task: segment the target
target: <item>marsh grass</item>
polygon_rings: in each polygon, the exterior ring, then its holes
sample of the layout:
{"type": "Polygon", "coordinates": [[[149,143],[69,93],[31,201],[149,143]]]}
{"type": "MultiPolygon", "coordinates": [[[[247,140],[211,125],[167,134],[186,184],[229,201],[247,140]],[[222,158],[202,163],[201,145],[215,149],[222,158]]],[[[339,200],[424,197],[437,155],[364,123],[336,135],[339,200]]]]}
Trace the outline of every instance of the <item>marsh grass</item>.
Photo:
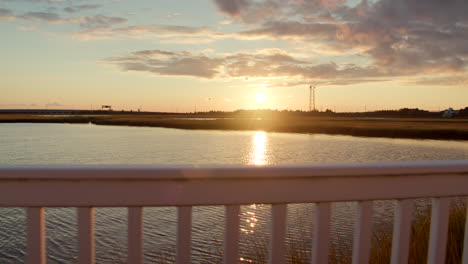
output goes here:
{"type": "Polygon", "coordinates": [[[346,135],[370,137],[438,139],[451,139],[468,140],[468,120],[464,119],[430,119],[400,118],[372,119],[349,117],[320,117],[285,115],[278,115],[265,118],[242,118],[221,116],[217,120],[215,115],[206,120],[200,120],[195,118],[205,118],[207,115],[181,114],[176,116],[166,115],[143,115],[115,114],[103,116],[45,116],[14,114],[1,114],[0,123],[17,123],[21,122],[36,123],[90,123],[100,125],[143,126],[188,129],[217,130],[260,130],[272,132],[307,133],[337,134],[346,135]]]}
{"type": "MultiPolygon", "coordinates": [[[[464,202],[456,201],[451,204],[449,219],[449,225],[447,246],[446,263],[450,264],[461,263],[464,237],[466,213],[466,205],[464,202]]],[[[412,221],[409,260],[409,264],[423,264],[427,263],[428,248],[430,224],[431,220],[431,210],[428,208],[424,210],[416,211],[412,221]]],[[[383,228],[373,232],[370,260],[370,263],[381,264],[389,264],[391,256],[392,236],[392,230],[383,228]]],[[[311,244],[309,240],[300,240],[289,241],[287,248],[287,255],[288,263],[297,264],[310,263],[311,255],[310,256],[311,244]]],[[[334,244],[330,244],[329,259],[329,263],[334,264],[352,264],[352,249],[350,245],[346,246],[334,244]]],[[[264,240],[258,239],[252,241],[253,259],[253,263],[266,263],[268,254],[268,243],[264,240]]]]}
{"type": "MultiPolygon", "coordinates": [[[[428,247],[430,232],[431,214],[431,210],[429,207],[428,209],[418,212],[414,215],[411,230],[411,234],[409,258],[409,264],[422,264],[427,263],[428,247]]],[[[452,202],[449,218],[449,223],[446,260],[446,263],[461,263],[464,236],[466,213],[466,204],[461,202],[452,202]]],[[[385,264],[390,262],[392,239],[392,234],[390,230],[383,230],[373,234],[373,240],[371,254],[371,263],[380,263],[385,264]]]]}
{"type": "MultiPolygon", "coordinates": [[[[466,203],[458,201],[452,202],[449,218],[449,224],[447,248],[446,263],[450,264],[461,263],[463,246],[466,214],[466,203]]],[[[431,212],[430,207],[423,210],[415,211],[412,222],[409,259],[409,264],[425,264],[428,252],[429,232],[430,228],[431,212]]],[[[373,232],[370,259],[370,263],[375,264],[390,264],[392,240],[392,230],[387,228],[380,228],[373,232]]],[[[268,261],[268,239],[264,237],[250,236],[241,242],[248,245],[247,252],[242,252],[240,263],[247,263],[266,264],[268,261]]],[[[287,240],[286,257],[289,264],[303,264],[310,263],[311,257],[312,239],[301,235],[299,238],[287,240]]],[[[331,243],[329,251],[329,264],[352,264],[352,245],[346,245],[331,243]]],[[[222,243],[218,241],[214,241],[210,250],[211,254],[204,254],[196,263],[216,264],[222,263],[223,247],[222,243]]],[[[166,264],[175,262],[174,249],[166,249],[149,256],[152,260],[157,260],[153,263],[166,264]]]]}

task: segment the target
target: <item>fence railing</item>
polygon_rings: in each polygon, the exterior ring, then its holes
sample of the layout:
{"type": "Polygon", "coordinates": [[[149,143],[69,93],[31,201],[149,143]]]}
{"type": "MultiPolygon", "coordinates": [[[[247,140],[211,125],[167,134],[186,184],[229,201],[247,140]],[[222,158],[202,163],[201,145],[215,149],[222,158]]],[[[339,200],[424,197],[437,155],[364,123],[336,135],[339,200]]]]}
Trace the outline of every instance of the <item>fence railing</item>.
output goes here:
{"type": "MultiPolygon", "coordinates": [[[[288,203],[317,203],[312,248],[312,263],[327,263],[329,250],[331,202],[358,201],[357,216],[353,244],[353,263],[368,263],[370,254],[372,207],[372,200],[397,200],[394,222],[391,263],[407,263],[409,248],[412,207],[414,198],[433,198],[428,259],[429,264],[441,263],[445,260],[450,202],[449,197],[468,196],[468,161],[395,163],[321,166],[245,167],[222,167],[202,168],[182,167],[172,168],[150,167],[4,167],[0,168],[0,207],[27,207],[27,263],[46,263],[44,207],[78,207],[78,263],[94,263],[94,207],[128,207],[128,244],[127,263],[143,263],[143,206],[177,206],[177,213],[176,263],[190,263],[191,255],[192,206],[215,205],[224,205],[226,210],[224,254],[224,263],[239,263],[239,251],[240,205],[259,203],[272,205],[269,263],[285,263],[286,212],[288,203]]],[[[468,243],[465,242],[463,262],[468,264],[468,243]]]]}

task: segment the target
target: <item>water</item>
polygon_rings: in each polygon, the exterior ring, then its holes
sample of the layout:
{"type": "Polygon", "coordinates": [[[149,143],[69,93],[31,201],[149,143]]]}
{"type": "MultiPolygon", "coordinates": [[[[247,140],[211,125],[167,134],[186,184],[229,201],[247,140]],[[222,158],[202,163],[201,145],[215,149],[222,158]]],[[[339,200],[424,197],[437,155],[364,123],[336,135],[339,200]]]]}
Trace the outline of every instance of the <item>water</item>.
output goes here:
{"type": "Polygon", "coordinates": [[[185,130],[158,128],[84,125],[52,124],[0,124],[0,164],[156,164],[171,165],[181,164],[188,165],[237,164],[282,164],[345,163],[391,161],[436,160],[459,160],[468,158],[468,142],[452,141],[364,138],[345,136],[333,136],[308,134],[268,133],[257,131],[219,131],[185,130]]]}
{"type": "MultiPolygon", "coordinates": [[[[368,138],[303,134],[267,133],[260,131],[214,131],[169,129],[159,128],[56,124],[0,124],[0,164],[63,164],[119,164],[186,165],[247,164],[251,165],[294,164],[353,163],[368,162],[432,160],[468,160],[468,142],[424,140],[368,138]]],[[[96,208],[96,246],[98,263],[124,263],[126,255],[126,208],[96,208]]],[[[220,262],[216,255],[221,255],[223,239],[222,235],[224,222],[222,207],[195,207],[193,214],[193,260],[200,263],[220,262]]],[[[47,238],[48,263],[76,263],[76,210],[72,208],[46,208],[47,222],[46,226],[47,238]]],[[[144,222],[145,258],[147,262],[152,263],[164,258],[171,262],[175,245],[175,208],[145,208],[144,222]]],[[[0,212],[0,263],[22,263],[24,258],[25,242],[24,231],[25,213],[23,208],[2,208],[0,212]]],[[[268,229],[269,205],[248,205],[241,208],[241,256],[248,260],[252,258],[252,249],[268,242],[268,229]]],[[[288,205],[288,234],[290,240],[305,241],[309,244],[315,205],[288,205]]],[[[354,203],[337,203],[333,205],[332,224],[332,240],[337,241],[346,241],[350,234],[355,216],[354,203]]],[[[374,225],[381,227],[390,223],[393,215],[393,202],[377,201],[374,206],[374,225]]]]}

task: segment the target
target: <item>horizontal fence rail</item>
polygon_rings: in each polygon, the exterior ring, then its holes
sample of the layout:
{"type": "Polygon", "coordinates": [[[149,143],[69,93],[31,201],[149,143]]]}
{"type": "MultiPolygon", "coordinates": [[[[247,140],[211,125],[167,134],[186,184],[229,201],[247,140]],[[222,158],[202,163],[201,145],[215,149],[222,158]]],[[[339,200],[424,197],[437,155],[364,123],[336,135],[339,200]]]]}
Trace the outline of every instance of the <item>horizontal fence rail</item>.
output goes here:
{"type": "MultiPolygon", "coordinates": [[[[397,200],[394,222],[391,263],[407,263],[408,257],[413,200],[417,198],[433,198],[433,205],[429,246],[428,263],[443,263],[445,259],[449,209],[449,197],[468,196],[468,161],[446,162],[387,163],[323,166],[241,167],[223,167],[201,168],[179,167],[175,168],[143,167],[0,167],[0,207],[27,207],[27,263],[46,263],[44,207],[78,207],[79,252],[78,263],[94,263],[94,207],[128,207],[128,263],[143,263],[143,211],[145,206],[178,206],[176,259],[177,263],[191,263],[192,206],[215,205],[224,205],[226,209],[224,263],[237,263],[239,259],[239,223],[240,205],[255,204],[272,204],[271,234],[269,254],[269,263],[286,263],[285,244],[287,203],[316,203],[318,208],[311,252],[312,263],[327,263],[331,209],[330,202],[358,201],[358,209],[353,242],[353,263],[368,263],[371,237],[372,200],[397,200]]],[[[464,263],[468,262],[468,247],[465,242],[464,263]]]]}

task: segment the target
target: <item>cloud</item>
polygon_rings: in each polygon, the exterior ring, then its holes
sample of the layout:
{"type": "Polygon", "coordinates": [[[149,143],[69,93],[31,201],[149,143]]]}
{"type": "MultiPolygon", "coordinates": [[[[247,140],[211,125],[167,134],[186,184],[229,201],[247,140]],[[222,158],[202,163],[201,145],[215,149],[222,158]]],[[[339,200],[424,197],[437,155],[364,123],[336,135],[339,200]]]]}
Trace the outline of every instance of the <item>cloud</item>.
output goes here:
{"type": "Polygon", "coordinates": [[[326,17],[330,10],[334,10],[347,1],[343,0],[309,0],[305,1],[301,0],[242,0],[235,1],[231,0],[213,0],[213,1],[220,11],[246,23],[262,23],[269,20],[276,19],[296,18],[300,16],[306,20],[308,20],[313,17],[321,16],[326,17]]]}
{"type": "MultiPolygon", "coordinates": [[[[100,27],[88,28],[87,30],[74,34],[74,37],[81,39],[119,38],[146,38],[151,37],[162,38],[183,37],[202,37],[205,39],[198,41],[206,42],[212,39],[220,38],[226,36],[222,33],[214,32],[206,27],[198,27],[184,26],[170,25],[149,24],[145,25],[137,25],[121,27],[116,27],[112,25],[105,27],[100,27]]],[[[195,41],[197,40],[192,38],[190,41],[195,41]]],[[[182,42],[185,39],[178,39],[182,42]]]]}
{"type": "Polygon", "coordinates": [[[58,3],[62,3],[67,1],[69,0],[0,0],[0,4],[2,2],[7,2],[5,3],[12,2],[21,2],[38,3],[51,3],[49,4],[58,3]]]}
{"type": "Polygon", "coordinates": [[[209,31],[208,28],[204,27],[179,26],[177,25],[164,25],[152,24],[150,25],[142,25],[117,28],[114,29],[114,32],[125,33],[134,33],[138,34],[143,33],[148,33],[161,34],[164,36],[192,35],[195,35],[207,33],[209,31]]]}
{"type": "Polygon", "coordinates": [[[172,37],[159,40],[160,43],[169,44],[204,44],[213,42],[217,40],[219,38],[215,38],[208,36],[197,36],[193,37],[187,36],[182,36],[178,37],[172,37]]]}
{"type": "MultiPolygon", "coordinates": [[[[139,57],[147,57],[164,56],[162,57],[171,56],[175,56],[179,54],[177,53],[168,51],[158,50],[141,50],[143,51],[138,51],[130,53],[132,55],[139,57]]],[[[185,56],[186,55],[190,54],[189,53],[185,53],[185,56]]],[[[184,53],[178,53],[180,54],[184,54],[184,53]]]]}
{"type": "Polygon", "coordinates": [[[11,16],[12,14],[11,10],[2,8],[0,8],[0,16],[11,16]]]}
{"type": "Polygon", "coordinates": [[[303,86],[307,86],[312,84],[318,86],[327,86],[338,85],[342,86],[373,82],[383,82],[390,81],[390,79],[380,78],[354,78],[352,79],[345,79],[323,80],[301,80],[299,81],[295,80],[291,80],[286,82],[282,82],[278,81],[270,84],[269,87],[290,87],[303,86]]]}
{"type": "Polygon", "coordinates": [[[73,13],[85,11],[93,10],[98,8],[102,6],[100,5],[91,5],[87,4],[85,5],[78,5],[66,7],[62,10],[66,11],[64,12],[73,13]]]}
{"type": "Polygon", "coordinates": [[[462,75],[452,76],[453,75],[448,76],[432,77],[420,78],[414,81],[409,82],[412,84],[418,85],[435,86],[461,86],[466,87],[468,84],[468,74],[466,74],[462,75]]]}
{"type": "Polygon", "coordinates": [[[279,87],[297,86],[313,83],[317,85],[350,85],[362,83],[387,81],[402,77],[409,78],[413,84],[423,85],[465,85],[468,81],[466,74],[453,76],[451,75],[439,76],[445,72],[436,71],[432,78],[420,78],[418,74],[405,68],[389,71],[383,67],[373,64],[363,66],[351,63],[321,63],[310,59],[298,58],[292,54],[278,49],[266,49],[253,52],[238,52],[230,54],[216,54],[208,56],[204,54],[196,54],[186,51],[170,51],[155,49],[153,50],[142,50],[120,55],[106,59],[102,62],[118,67],[123,72],[132,71],[167,76],[183,76],[198,77],[210,79],[251,78],[260,78],[273,80],[270,86],[279,87]]]}
{"type": "Polygon", "coordinates": [[[50,3],[62,3],[68,1],[66,0],[2,0],[6,2],[11,1],[9,2],[18,1],[28,2],[39,3],[45,2],[50,3]]]}
{"type": "Polygon", "coordinates": [[[5,19],[9,20],[11,19],[15,19],[15,17],[13,15],[11,10],[3,8],[0,8],[0,19],[5,19]]]}
{"type": "Polygon", "coordinates": [[[22,15],[18,17],[27,20],[40,21],[44,22],[57,23],[61,23],[64,21],[58,14],[49,12],[29,12],[22,15]]]}
{"type": "Polygon", "coordinates": [[[104,62],[118,66],[121,70],[126,71],[149,72],[147,73],[172,76],[172,75],[183,76],[187,76],[207,78],[213,78],[218,73],[218,69],[223,63],[222,59],[215,58],[211,58],[201,55],[193,55],[190,53],[185,51],[179,52],[173,52],[158,50],[143,50],[124,55],[124,56],[106,59],[104,62]]]}
{"type": "Polygon", "coordinates": [[[105,63],[116,66],[123,71],[134,71],[162,75],[175,75],[208,78],[247,78],[251,77],[256,78],[284,78],[296,80],[316,80],[325,83],[339,82],[343,84],[348,83],[354,83],[363,81],[368,82],[386,75],[378,71],[378,69],[370,67],[362,67],[352,64],[346,64],[340,65],[333,63],[317,64],[312,61],[293,58],[290,54],[273,49],[251,53],[240,52],[223,56],[215,56],[211,57],[201,54],[196,55],[186,51],[181,51],[177,52],[158,50],[146,50],[138,51],[110,58],[104,60],[105,63]]]}
{"type": "Polygon", "coordinates": [[[370,67],[378,68],[380,72],[396,76],[422,74],[456,73],[465,72],[468,65],[468,2],[461,0],[442,1],[438,0],[429,0],[422,2],[414,0],[377,0],[371,1],[363,0],[352,7],[344,0],[310,0],[306,1],[288,0],[248,0],[237,2],[213,0],[215,4],[221,12],[228,14],[231,18],[244,23],[248,29],[236,33],[235,37],[246,39],[278,39],[300,41],[324,47],[342,54],[350,54],[360,51],[371,63],[370,67]]]}
{"type": "Polygon", "coordinates": [[[322,39],[326,40],[335,39],[336,32],[338,28],[336,25],[327,23],[311,23],[307,24],[294,21],[271,21],[264,24],[259,28],[243,31],[236,34],[247,37],[258,38],[270,37],[275,38],[292,38],[290,37],[307,38],[322,39]]]}
{"type": "Polygon", "coordinates": [[[248,0],[214,0],[215,3],[219,8],[222,12],[235,16],[240,14],[241,10],[248,6],[250,1],[248,0]]]}
{"type": "MultiPolygon", "coordinates": [[[[83,40],[102,39],[142,38],[166,38],[164,41],[168,43],[205,43],[213,41],[217,39],[227,37],[228,34],[213,31],[207,27],[198,27],[175,25],[149,24],[125,25],[130,21],[123,17],[118,17],[101,15],[89,16],[80,16],[68,18],[64,18],[55,12],[28,12],[21,15],[13,15],[10,9],[0,9],[0,19],[21,19],[35,22],[39,22],[53,24],[78,24],[81,30],[70,33],[64,33],[77,39],[83,40]]],[[[100,5],[81,5],[76,6],[65,8],[69,12],[77,12],[84,9],[96,8],[100,5]]],[[[178,12],[173,15],[180,15],[178,12]]]]}
{"type": "Polygon", "coordinates": [[[98,16],[83,17],[79,20],[81,20],[80,26],[85,29],[88,30],[105,29],[110,28],[116,25],[124,24],[128,22],[128,20],[124,18],[118,17],[112,17],[100,15],[96,15],[98,16]]]}
{"type": "Polygon", "coordinates": [[[62,18],[59,14],[52,12],[27,12],[22,15],[18,15],[14,17],[17,19],[22,19],[31,21],[47,23],[54,24],[78,23],[82,21],[85,17],[66,18],[62,18]]]}
{"type": "Polygon", "coordinates": [[[422,72],[451,72],[464,71],[468,54],[467,42],[468,38],[468,28],[466,24],[468,18],[465,14],[468,10],[468,4],[464,1],[447,1],[427,0],[422,4],[416,1],[397,1],[381,0],[372,5],[368,5],[360,16],[356,16],[358,10],[347,10],[347,14],[357,20],[353,23],[342,23],[339,40],[351,45],[359,45],[368,46],[367,54],[373,58],[376,65],[389,70],[396,68],[415,73],[422,72]]]}
{"type": "MultiPolygon", "coordinates": [[[[42,22],[54,24],[63,24],[68,23],[75,24],[79,24],[82,31],[87,33],[96,32],[103,29],[108,30],[120,25],[125,24],[129,21],[125,18],[119,17],[113,17],[101,15],[89,16],[83,16],[68,18],[62,18],[59,14],[51,12],[28,12],[24,14],[17,16],[12,16],[14,18],[22,19],[32,21],[42,22]]],[[[0,19],[3,12],[6,15],[11,15],[11,11],[7,10],[0,9],[0,19]]]]}
{"type": "MultiPolygon", "coordinates": [[[[129,53],[125,56],[133,58],[128,61],[115,61],[121,68],[166,75],[182,75],[209,78],[232,78],[241,76],[276,77],[297,78],[301,80],[314,79],[338,83],[365,82],[385,78],[406,76],[413,77],[429,74],[442,79],[417,80],[421,82],[456,83],[456,80],[442,77],[449,74],[457,77],[468,72],[468,2],[464,0],[426,0],[422,2],[415,0],[362,0],[358,3],[342,0],[212,0],[215,6],[225,15],[224,20],[237,24],[227,25],[204,26],[151,24],[133,24],[125,18],[101,15],[72,17],[76,13],[101,7],[84,1],[79,5],[70,5],[70,1],[55,6],[60,6],[66,12],[29,12],[15,16],[10,9],[0,9],[0,19],[22,19],[30,21],[55,24],[69,23],[78,25],[73,32],[64,33],[81,40],[104,39],[154,38],[163,44],[198,44],[211,42],[221,39],[233,38],[241,41],[280,40],[305,48],[300,51],[310,57],[316,54],[330,61],[325,63],[318,63],[314,61],[304,61],[291,53],[272,52],[254,53],[237,52],[233,54],[203,55],[188,54],[180,52],[159,59],[162,67],[155,67],[147,57],[163,56],[155,54],[145,57],[140,54],[129,53]],[[201,67],[199,72],[182,67],[182,62],[201,67]],[[353,62],[348,64],[340,63],[345,60],[353,62]],[[236,32],[231,29],[241,29],[236,32]]],[[[169,18],[180,14],[172,13],[169,18]]],[[[123,59],[122,55],[113,59],[123,59]]],[[[43,24],[33,23],[39,27],[43,24]]]]}

